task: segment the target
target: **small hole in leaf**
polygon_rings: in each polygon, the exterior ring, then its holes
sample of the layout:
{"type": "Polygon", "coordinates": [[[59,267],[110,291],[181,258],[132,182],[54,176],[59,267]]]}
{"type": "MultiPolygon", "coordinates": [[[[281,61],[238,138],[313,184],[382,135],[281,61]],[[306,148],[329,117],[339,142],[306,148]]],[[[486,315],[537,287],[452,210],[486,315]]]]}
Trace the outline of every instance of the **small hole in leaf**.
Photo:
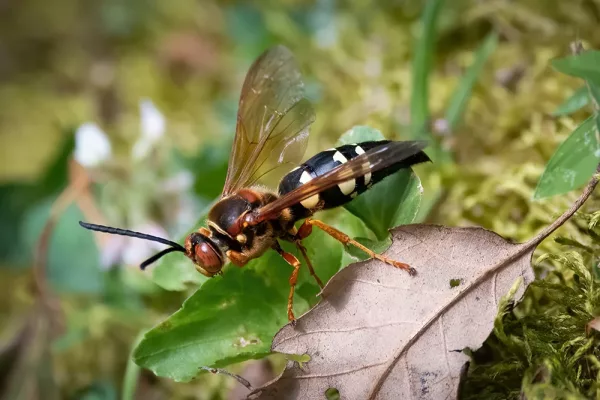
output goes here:
{"type": "Polygon", "coordinates": [[[335,388],[328,388],[325,392],[325,396],[327,400],[338,400],[340,399],[340,395],[338,390],[335,388]]]}
{"type": "Polygon", "coordinates": [[[449,283],[450,283],[450,288],[453,288],[459,286],[461,283],[461,279],[451,279],[449,283]]]}

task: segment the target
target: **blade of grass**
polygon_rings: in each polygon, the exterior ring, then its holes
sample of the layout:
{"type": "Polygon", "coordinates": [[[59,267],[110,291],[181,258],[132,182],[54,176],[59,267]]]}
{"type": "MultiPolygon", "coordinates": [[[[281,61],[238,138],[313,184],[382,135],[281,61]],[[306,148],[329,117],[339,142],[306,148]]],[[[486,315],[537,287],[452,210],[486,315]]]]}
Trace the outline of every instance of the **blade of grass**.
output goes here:
{"type": "Polygon", "coordinates": [[[436,37],[436,27],[439,14],[444,0],[430,0],[425,3],[425,7],[422,18],[421,29],[421,34],[416,43],[412,69],[413,73],[411,101],[411,136],[415,138],[426,136],[430,136],[426,127],[427,122],[429,118],[429,109],[428,105],[429,99],[428,93],[429,85],[429,73],[432,66],[436,37]]]}
{"type": "Polygon", "coordinates": [[[600,106],[600,86],[596,83],[591,82],[587,81],[587,85],[589,90],[589,95],[592,99],[593,101],[593,105],[597,113],[600,106]]]}
{"type": "Polygon", "coordinates": [[[587,86],[583,86],[578,89],[568,98],[560,105],[557,108],[551,115],[556,117],[568,115],[577,111],[581,109],[589,104],[589,98],[587,86]]]}
{"type": "Polygon", "coordinates": [[[596,50],[585,50],[580,42],[572,42],[573,55],[553,60],[551,62],[552,67],[562,73],[580,78],[585,80],[591,97],[593,101],[596,111],[600,106],[600,67],[600,51],[596,50]]]}
{"type": "Polygon", "coordinates": [[[486,62],[490,56],[496,49],[498,42],[498,37],[497,33],[493,32],[487,36],[482,44],[477,50],[475,54],[475,58],[473,64],[469,67],[454,91],[450,99],[446,112],[445,118],[449,125],[451,132],[455,129],[459,123],[463,115],[471,95],[473,87],[481,73],[486,62]]]}
{"type": "Polygon", "coordinates": [[[135,398],[135,394],[140,373],[141,369],[133,360],[133,351],[137,346],[143,337],[147,330],[142,330],[137,336],[134,340],[129,356],[125,372],[121,396],[122,400],[132,400],[135,398]]]}
{"type": "Polygon", "coordinates": [[[576,54],[557,59],[552,60],[551,64],[554,69],[566,74],[582,78],[596,84],[600,84],[600,70],[597,65],[600,65],[600,51],[596,50],[590,50],[584,51],[583,47],[580,47],[580,43],[575,43],[576,49],[576,54]]]}

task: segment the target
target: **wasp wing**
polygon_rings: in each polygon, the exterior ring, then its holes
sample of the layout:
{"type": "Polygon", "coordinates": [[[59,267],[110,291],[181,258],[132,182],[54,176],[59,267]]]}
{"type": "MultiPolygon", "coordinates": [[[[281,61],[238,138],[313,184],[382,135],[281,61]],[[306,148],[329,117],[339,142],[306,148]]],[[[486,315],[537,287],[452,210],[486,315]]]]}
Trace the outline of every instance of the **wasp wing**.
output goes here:
{"type": "Polygon", "coordinates": [[[358,178],[370,172],[372,173],[403,161],[421,152],[427,145],[427,141],[394,141],[374,148],[327,172],[311,180],[274,201],[260,208],[254,216],[255,223],[277,217],[283,209],[290,207],[312,196],[349,180],[358,178]]]}
{"type": "Polygon", "coordinates": [[[315,119],[314,109],[308,100],[304,98],[304,86],[298,66],[290,50],[283,46],[276,46],[264,52],[251,66],[243,84],[239,104],[235,136],[222,197],[229,195],[243,187],[249,186],[264,178],[268,174],[283,167],[295,166],[302,160],[308,139],[308,128],[315,119]]]}

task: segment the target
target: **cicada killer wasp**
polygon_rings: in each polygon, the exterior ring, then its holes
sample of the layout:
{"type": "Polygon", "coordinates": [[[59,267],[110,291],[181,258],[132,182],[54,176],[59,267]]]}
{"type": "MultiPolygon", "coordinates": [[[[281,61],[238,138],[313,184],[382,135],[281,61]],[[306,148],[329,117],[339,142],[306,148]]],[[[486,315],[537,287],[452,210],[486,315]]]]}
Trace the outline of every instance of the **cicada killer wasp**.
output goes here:
{"type": "Polygon", "coordinates": [[[312,275],[322,289],[323,285],[314,271],[302,242],[316,226],[344,244],[356,246],[372,257],[413,274],[415,270],[406,264],[375,253],[339,230],[313,217],[316,212],[344,205],[391,174],[419,163],[431,161],[424,151],[425,141],[371,141],[344,145],[321,152],[301,164],[309,136],[308,131],[315,118],[314,108],[304,96],[302,77],[293,55],[286,47],[277,46],[264,52],[251,66],[243,84],[239,104],[235,137],[229,161],[225,184],[220,198],[208,213],[206,227],[202,227],[187,237],[183,246],[165,239],[131,231],[80,222],[83,227],[91,230],[152,240],[171,246],[142,263],[142,269],[170,252],[179,251],[192,260],[198,272],[210,277],[220,273],[227,260],[240,267],[271,249],[280,254],[293,268],[290,279],[290,289],[287,310],[289,321],[295,320],[292,308],[294,291],[300,266],[299,260],[292,254],[283,250],[278,241],[290,241],[297,247],[312,275]],[[260,186],[259,182],[269,175],[287,167],[289,172],[281,180],[277,191],[260,186]],[[296,223],[302,220],[302,224],[296,229],[296,223]]]}

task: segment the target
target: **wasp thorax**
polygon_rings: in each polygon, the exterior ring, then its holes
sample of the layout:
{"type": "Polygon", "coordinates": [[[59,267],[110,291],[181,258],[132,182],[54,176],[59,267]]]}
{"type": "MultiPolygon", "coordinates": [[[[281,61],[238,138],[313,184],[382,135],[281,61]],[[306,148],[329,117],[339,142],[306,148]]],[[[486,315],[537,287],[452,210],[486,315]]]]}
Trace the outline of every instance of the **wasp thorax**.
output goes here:
{"type": "Polygon", "coordinates": [[[210,238],[198,232],[194,232],[188,236],[185,242],[186,254],[196,265],[197,270],[201,273],[209,277],[211,277],[220,272],[224,264],[222,254],[218,247],[214,244],[210,238]]]}
{"type": "Polygon", "coordinates": [[[241,231],[242,227],[240,223],[240,217],[245,213],[251,209],[250,203],[244,198],[238,195],[235,195],[224,199],[215,204],[209,212],[208,216],[208,220],[212,222],[212,226],[231,237],[236,237],[241,231]]]}

